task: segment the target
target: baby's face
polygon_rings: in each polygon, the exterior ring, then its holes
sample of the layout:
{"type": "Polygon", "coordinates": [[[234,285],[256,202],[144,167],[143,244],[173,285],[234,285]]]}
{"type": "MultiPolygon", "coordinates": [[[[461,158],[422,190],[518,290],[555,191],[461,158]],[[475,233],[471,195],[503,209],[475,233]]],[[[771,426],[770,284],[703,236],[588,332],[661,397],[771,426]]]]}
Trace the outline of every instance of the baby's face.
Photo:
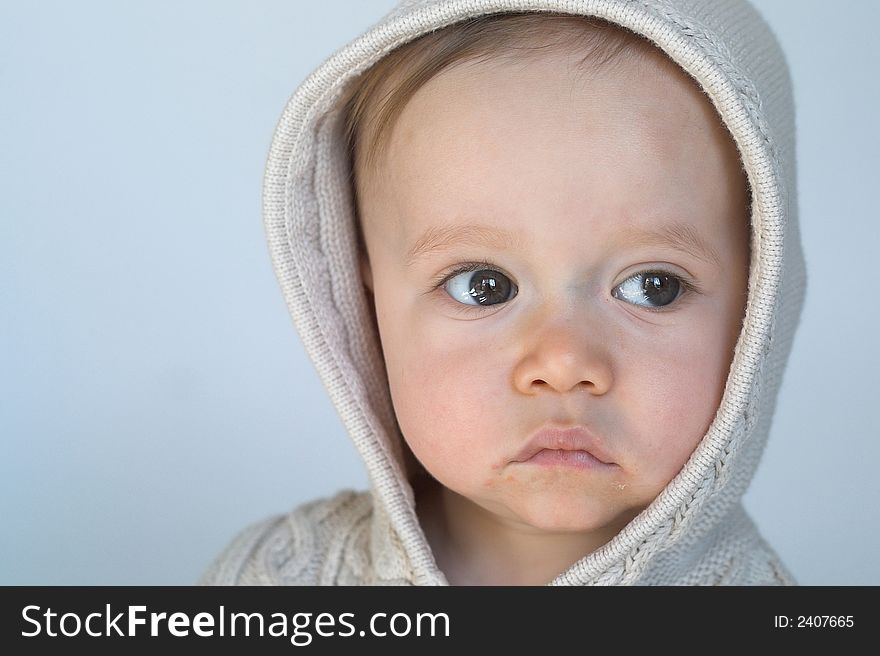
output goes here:
{"type": "Polygon", "coordinates": [[[369,262],[363,261],[364,282],[372,289],[394,407],[404,438],[425,468],[446,487],[508,522],[547,531],[590,531],[611,537],[651,501],[681,468],[710,425],[720,401],[745,308],[748,268],[747,190],[734,145],[694,83],[670,63],[626,62],[598,73],[580,74],[570,56],[558,53],[516,64],[486,63],[448,69],[420,89],[398,117],[376,186],[361,190],[360,207],[369,262]],[[522,452],[535,432],[546,426],[586,428],[602,464],[579,452],[547,451],[524,462],[522,452]]]}

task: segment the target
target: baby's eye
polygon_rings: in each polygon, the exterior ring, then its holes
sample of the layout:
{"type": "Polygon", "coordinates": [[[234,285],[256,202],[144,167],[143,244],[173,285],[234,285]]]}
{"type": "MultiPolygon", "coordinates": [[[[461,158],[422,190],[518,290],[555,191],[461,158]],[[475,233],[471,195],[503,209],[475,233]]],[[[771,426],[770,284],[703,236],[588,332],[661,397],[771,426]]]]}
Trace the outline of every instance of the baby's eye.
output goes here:
{"type": "Polygon", "coordinates": [[[670,305],[689,287],[687,282],[675,275],[662,271],[644,271],[633,275],[614,289],[612,293],[614,297],[647,309],[655,309],[670,305]]]}
{"type": "Polygon", "coordinates": [[[487,306],[505,302],[516,296],[518,288],[507,276],[495,270],[482,268],[478,270],[467,270],[454,273],[447,278],[443,285],[448,294],[454,299],[466,305],[487,306]]]}

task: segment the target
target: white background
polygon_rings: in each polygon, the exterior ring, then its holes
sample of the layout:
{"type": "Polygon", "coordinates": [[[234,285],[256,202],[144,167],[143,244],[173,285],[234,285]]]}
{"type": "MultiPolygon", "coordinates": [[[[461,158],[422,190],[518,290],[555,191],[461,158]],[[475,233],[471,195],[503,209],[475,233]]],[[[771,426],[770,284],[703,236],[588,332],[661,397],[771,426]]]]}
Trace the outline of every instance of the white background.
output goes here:
{"type": "MultiPolygon", "coordinates": [[[[260,218],[262,172],[273,129],[290,93],[332,52],[366,30],[393,6],[393,0],[68,2],[0,2],[0,530],[0,584],[192,584],[228,540],[246,524],[343,487],[365,488],[365,471],[298,339],[271,270],[260,218]]],[[[801,221],[809,278],[807,300],[764,459],[745,500],[759,527],[802,584],[880,584],[878,378],[878,145],[878,3],[802,1],[756,0],[788,55],[796,88],[801,221]]]]}

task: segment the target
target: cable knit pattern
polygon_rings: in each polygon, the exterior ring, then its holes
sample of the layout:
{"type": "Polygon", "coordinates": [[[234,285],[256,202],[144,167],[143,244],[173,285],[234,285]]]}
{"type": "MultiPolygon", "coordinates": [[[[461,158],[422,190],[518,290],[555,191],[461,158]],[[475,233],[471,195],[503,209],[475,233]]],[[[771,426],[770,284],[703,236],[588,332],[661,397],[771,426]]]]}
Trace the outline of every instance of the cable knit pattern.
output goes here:
{"type": "Polygon", "coordinates": [[[202,584],[447,585],[418,522],[377,335],[359,274],[353,200],[338,97],[355,77],[395,48],[430,31],[473,16],[506,11],[551,11],[601,17],[649,38],[695,80],[719,114],[737,144],[752,191],[752,250],[746,311],[721,403],[711,426],[683,468],[654,501],[611,540],[552,580],[551,585],[788,585],[795,581],[744,511],[741,500],[764,450],[783,374],[803,306],[806,276],[797,217],[794,103],[789,74],[782,51],[766,23],[746,0],[404,0],[371,28],[325,60],[291,96],[276,128],[266,167],[263,190],[264,224],[276,276],[302,341],[370,474],[369,491],[347,491],[302,505],[285,516],[268,519],[242,530],[202,578],[202,584]]]}

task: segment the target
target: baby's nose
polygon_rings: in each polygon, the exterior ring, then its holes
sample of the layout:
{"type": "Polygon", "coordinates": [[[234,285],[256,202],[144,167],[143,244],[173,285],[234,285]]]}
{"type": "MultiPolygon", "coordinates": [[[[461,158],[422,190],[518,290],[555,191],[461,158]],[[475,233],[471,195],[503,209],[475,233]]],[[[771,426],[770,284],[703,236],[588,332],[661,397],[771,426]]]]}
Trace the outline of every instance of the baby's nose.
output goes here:
{"type": "Polygon", "coordinates": [[[533,394],[551,390],[561,393],[582,389],[596,395],[606,394],[613,383],[611,350],[601,330],[596,327],[596,317],[590,320],[575,311],[553,315],[540,322],[540,326],[524,336],[525,344],[521,357],[514,370],[514,385],[523,394],[533,394]]]}

